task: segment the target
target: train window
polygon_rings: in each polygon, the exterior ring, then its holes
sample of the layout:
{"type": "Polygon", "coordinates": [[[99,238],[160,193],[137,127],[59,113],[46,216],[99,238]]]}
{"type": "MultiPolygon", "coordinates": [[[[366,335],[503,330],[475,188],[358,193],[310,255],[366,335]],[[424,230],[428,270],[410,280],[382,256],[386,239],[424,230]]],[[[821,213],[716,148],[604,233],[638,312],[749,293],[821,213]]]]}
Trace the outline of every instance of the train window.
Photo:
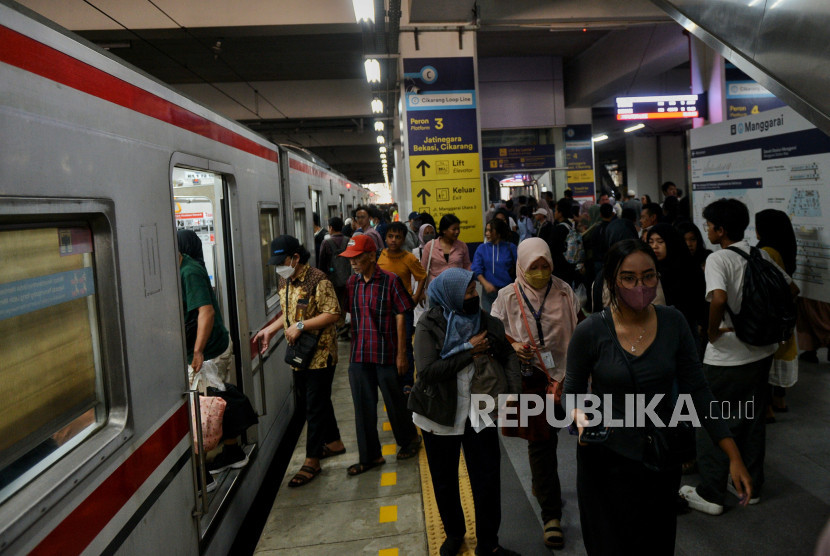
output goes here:
{"type": "Polygon", "coordinates": [[[328,210],[328,217],[329,219],[335,217],[340,216],[339,209],[338,205],[329,205],[328,210]]]}
{"type": "Polygon", "coordinates": [[[262,272],[266,304],[268,310],[274,307],[279,301],[277,285],[277,276],[273,268],[270,267],[266,264],[270,257],[270,244],[272,240],[281,234],[279,208],[273,207],[260,207],[259,220],[262,268],[262,272]]]}
{"type": "Polygon", "coordinates": [[[4,499],[32,479],[103,425],[107,418],[99,325],[93,229],[86,224],[73,223],[65,225],[44,226],[26,225],[0,230],[0,260],[16,262],[0,265],[0,342],[0,399],[4,399],[0,423],[0,500],[4,499]]]}
{"type": "Polygon", "coordinates": [[[306,245],[306,223],[305,208],[296,208],[294,211],[294,235],[301,245],[306,245]]]}

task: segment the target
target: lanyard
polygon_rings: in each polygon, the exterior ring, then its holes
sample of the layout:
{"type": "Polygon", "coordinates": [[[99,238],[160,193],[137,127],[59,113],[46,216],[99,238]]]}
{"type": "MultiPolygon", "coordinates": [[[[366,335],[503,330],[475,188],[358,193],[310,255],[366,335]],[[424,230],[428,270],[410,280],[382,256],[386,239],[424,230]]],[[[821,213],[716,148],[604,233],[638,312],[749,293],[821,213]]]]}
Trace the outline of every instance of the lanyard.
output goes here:
{"type": "Polygon", "coordinates": [[[526,295],[521,285],[518,285],[523,298],[536,323],[540,347],[545,348],[544,337],[541,322],[541,316],[545,301],[552,287],[552,281],[550,281],[538,311],[535,310],[526,295]]]}

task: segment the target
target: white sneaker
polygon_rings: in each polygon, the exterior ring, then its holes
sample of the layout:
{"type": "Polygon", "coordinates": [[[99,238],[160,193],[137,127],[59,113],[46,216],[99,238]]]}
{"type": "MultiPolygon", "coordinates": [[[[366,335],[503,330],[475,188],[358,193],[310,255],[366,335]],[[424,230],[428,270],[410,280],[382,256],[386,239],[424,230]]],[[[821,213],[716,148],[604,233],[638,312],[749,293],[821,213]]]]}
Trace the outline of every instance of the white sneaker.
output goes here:
{"type": "MultiPolygon", "coordinates": [[[[727,485],[727,490],[736,497],[740,499],[740,497],[735,488],[731,479],[729,479],[727,485]]],[[[760,496],[755,497],[749,499],[748,505],[753,505],[758,504],[761,500],[760,496]]]]}
{"type": "Polygon", "coordinates": [[[723,513],[723,506],[715,503],[709,502],[704,499],[696,492],[696,488],[687,485],[680,488],[679,493],[688,503],[690,508],[697,510],[710,515],[719,515],[723,513]]]}

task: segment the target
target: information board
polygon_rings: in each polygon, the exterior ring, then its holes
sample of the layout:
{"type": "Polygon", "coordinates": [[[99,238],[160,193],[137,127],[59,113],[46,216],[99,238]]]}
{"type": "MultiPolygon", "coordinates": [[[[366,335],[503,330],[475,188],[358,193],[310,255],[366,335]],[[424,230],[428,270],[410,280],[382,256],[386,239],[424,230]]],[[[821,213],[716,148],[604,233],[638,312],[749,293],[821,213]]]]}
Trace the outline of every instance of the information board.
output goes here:
{"type": "Polygon", "coordinates": [[[595,177],[593,163],[593,151],[592,126],[587,124],[569,126],[564,130],[567,167],[567,179],[568,187],[572,190],[574,198],[580,200],[595,200],[595,177]]]}
{"type": "Polygon", "coordinates": [[[760,114],[695,129],[690,132],[692,185],[695,223],[704,230],[702,212],[705,206],[719,198],[737,198],[747,205],[750,213],[750,226],[744,236],[755,245],[754,214],[770,207],[786,212],[792,220],[798,245],[797,266],[794,277],[804,297],[830,302],[830,231],[827,224],[828,209],[823,208],[830,195],[830,138],[787,106],[760,114]]]}
{"type": "Polygon", "coordinates": [[[461,240],[468,243],[481,242],[484,236],[483,226],[482,197],[474,65],[473,57],[450,58],[408,58],[403,61],[406,90],[406,116],[405,129],[407,134],[412,205],[413,211],[430,213],[437,223],[444,214],[453,213],[461,220],[461,240]]]}
{"type": "Polygon", "coordinates": [[[486,170],[491,172],[496,171],[537,170],[555,168],[555,145],[525,145],[523,146],[483,147],[483,157],[486,170]]]}

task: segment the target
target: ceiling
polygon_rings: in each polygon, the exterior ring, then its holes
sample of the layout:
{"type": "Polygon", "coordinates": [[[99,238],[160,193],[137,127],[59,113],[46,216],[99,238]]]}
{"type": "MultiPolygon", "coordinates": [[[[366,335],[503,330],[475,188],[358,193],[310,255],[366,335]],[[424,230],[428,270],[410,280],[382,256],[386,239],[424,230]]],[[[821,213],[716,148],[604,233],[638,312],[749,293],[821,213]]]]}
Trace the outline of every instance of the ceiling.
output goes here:
{"type": "MultiPolygon", "coordinates": [[[[376,23],[355,24],[350,0],[239,0],[232,3],[215,0],[24,0],[20,3],[93,41],[147,73],[278,142],[294,143],[309,149],[351,179],[365,183],[383,181],[369,101],[374,93],[385,99],[387,124],[397,121],[393,112],[399,92],[395,80],[396,58],[382,59],[385,82],[373,89],[365,81],[363,62],[365,53],[397,54],[397,0],[375,0],[377,14],[382,7],[388,10],[387,22],[378,16],[376,23]]],[[[688,55],[680,37],[682,30],[647,0],[478,0],[405,0],[402,26],[478,25],[477,43],[478,57],[556,56],[564,59],[567,107],[595,108],[595,129],[618,126],[602,109],[614,95],[650,87],[688,87],[688,55]],[[637,54],[609,69],[602,66],[603,60],[613,60],[621,45],[640,45],[637,54]]],[[[668,123],[647,131],[658,133],[675,131],[678,124],[668,123]]]]}

